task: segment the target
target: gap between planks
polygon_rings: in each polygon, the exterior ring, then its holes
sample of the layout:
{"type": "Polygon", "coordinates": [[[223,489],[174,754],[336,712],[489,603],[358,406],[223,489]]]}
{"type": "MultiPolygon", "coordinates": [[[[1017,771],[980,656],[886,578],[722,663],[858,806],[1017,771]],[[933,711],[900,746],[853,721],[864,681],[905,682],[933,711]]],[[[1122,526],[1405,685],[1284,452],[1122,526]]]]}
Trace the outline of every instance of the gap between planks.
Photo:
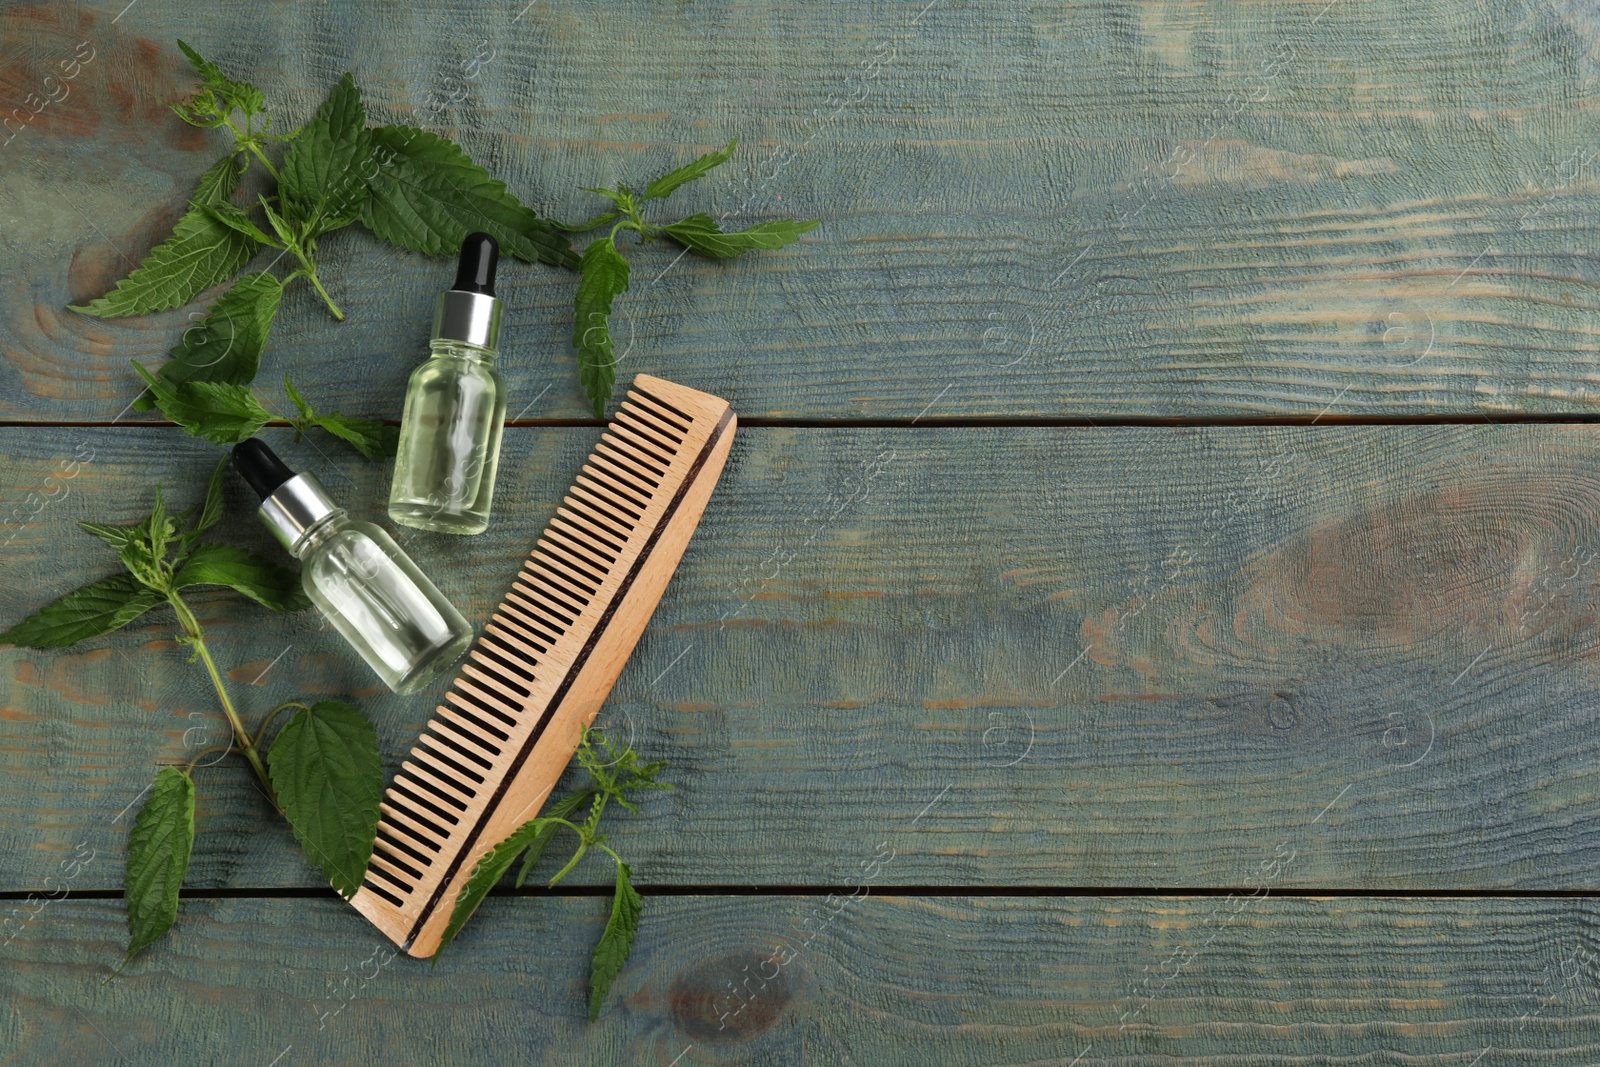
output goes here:
{"type": "MultiPolygon", "coordinates": [[[[1408,899],[1431,900],[1474,899],[1600,899],[1600,889],[1536,890],[1494,889],[1364,889],[1303,887],[1267,889],[1264,893],[1260,887],[1165,887],[1019,886],[883,884],[871,887],[875,896],[905,897],[1040,898],[1202,898],[1238,895],[1303,899],[1408,899]]],[[[700,896],[786,896],[815,897],[852,894],[862,887],[855,885],[634,884],[642,896],[677,897],[700,896]]],[[[179,891],[181,899],[338,899],[331,887],[265,887],[261,888],[186,888],[179,891]]],[[[562,886],[554,889],[542,886],[498,887],[490,892],[495,897],[611,897],[615,891],[612,884],[562,886]]],[[[117,900],[124,895],[119,888],[69,891],[57,900],[117,900]]],[[[0,900],[27,900],[43,892],[37,889],[0,891],[0,900]]]]}
{"type": "MultiPolygon", "coordinates": [[[[1538,413],[1406,415],[1348,415],[1312,414],[1244,416],[1155,416],[1093,419],[1081,416],[958,416],[861,418],[739,416],[741,428],[898,429],[949,428],[1013,428],[1046,427],[1103,429],[1136,427],[1179,428],[1473,425],[1587,425],[1600,423],[1600,412],[1592,414],[1542,414],[1538,413]]],[[[0,419],[0,428],[78,428],[167,429],[178,425],[167,421],[71,420],[67,421],[0,419]]],[[[587,418],[558,418],[554,419],[507,419],[504,426],[516,428],[606,427],[610,421],[587,418]]],[[[264,426],[287,429],[291,425],[285,420],[271,420],[264,426]]],[[[399,426],[398,420],[377,420],[388,426],[399,426]]]]}

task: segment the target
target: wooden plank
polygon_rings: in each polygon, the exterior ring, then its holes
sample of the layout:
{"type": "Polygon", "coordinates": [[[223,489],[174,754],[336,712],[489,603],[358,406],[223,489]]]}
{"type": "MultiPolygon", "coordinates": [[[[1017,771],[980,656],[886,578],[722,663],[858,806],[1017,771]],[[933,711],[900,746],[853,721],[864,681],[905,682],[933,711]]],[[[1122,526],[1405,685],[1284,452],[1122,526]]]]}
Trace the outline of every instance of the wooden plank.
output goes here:
{"type": "MultiPolygon", "coordinates": [[[[1600,561],[1600,490],[1592,431],[1581,427],[1315,427],[1291,429],[745,429],[678,573],[601,715],[652,758],[670,758],[676,789],[615,824],[618,845],[652,884],[842,884],[886,824],[916,839],[896,877],[910,885],[1240,886],[1280,841],[1300,853],[1285,885],[1358,888],[1589,888],[1600,865],[1592,582],[1600,561]]],[[[157,617],[66,652],[0,651],[0,841],[9,856],[0,887],[35,888],[80,841],[104,857],[93,886],[119,886],[124,816],[158,762],[186,759],[218,735],[209,687],[171,640],[171,621],[157,617]]],[[[138,518],[159,479],[177,507],[195,498],[217,450],[167,428],[0,430],[0,459],[9,488],[64,493],[6,536],[0,618],[8,621],[109,570],[110,554],[72,523],[138,518]],[[93,460],[54,489],[45,478],[76,449],[93,460]]],[[[313,613],[278,617],[227,596],[198,596],[198,607],[247,717],[302,694],[357,697],[376,723],[385,760],[395,767],[438,698],[389,695],[313,613]]],[[[488,615],[597,434],[589,428],[508,432],[495,522],[485,536],[399,535],[475,625],[488,615]]],[[[319,884],[236,767],[200,772],[200,836],[190,885],[247,887],[319,884]]],[[[295,467],[320,469],[331,491],[358,514],[381,515],[385,469],[270,432],[295,467]]],[[[273,553],[235,480],[221,537],[273,553]]]]}
{"type": "Polygon", "coordinates": [[[817,897],[648,898],[634,954],[598,1024],[585,1016],[588,958],[609,902],[592,898],[494,898],[434,969],[380,945],[355,915],[333,900],[190,900],[174,932],[106,987],[125,935],[120,904],[69,901],[51,905],[8,945],[0,979],[8,1062],[19,1067],[70,1062],[193,1063],[227,1052],[228,1063],[268,1065],[398,1062],[433,1064],[906,1064],[1216,1065],[1389,1063],[1590,1065],[1600,1058],[1594,903],[1551,900],[864,898],[827,917],[834,905],[817,897]]]}
{"type": "MultiPolygon", "coordinates": [[[[577,187],[645,179],[735,135],[743,144],[724,172],[676,195],[672,206],[744,222],[789,213],[825,220],[801,247],[724,264],[682,259],[666,246],[631,250],[637,282],[614,329],[630,366],[726,396],[743,417],[1135,416],[1300,414],[1593,413],[1597,394],[1593,220],[1599,207],[1586,119],[1595,104],[1594,22],[1569,3],[1196,5],[1167,0],[1073,4],[722,3],[682,8],[639,0],[590,10],[448,1],[394,13],[378,35],[365,9],[267,4],[102,11],[41,5],[11,9],[1,22],[7,99],[24,99],[80,39],[98,50],[63,102],[46,108],[8,145],[0,195],[9,284],[0,296],[0,418],[91,420],[117,417],[137,389],[126,360],[159,361],[187,324],[185,310],[120,323],[83,319],[62,306],[102,292],[173,222],[196,175],[224,149],[218,136],[186,128],[161,105],[192,84],[171,42],[179,35],[265,88],[282,124],[308,115],[342,69],[358,74],[375,120],[419,122],[451,132],[522,197],[566,219],[588,216],[597,200],[577,187]]],[[[323,406],[393,418],[449,265],[389,249],[353,229],[324,241],[327,282],[351,319],[339,326],[303,288],[287,297],[260,380],[273,401],[284,369],[323,406]]],[[[516,410],[535,418],[585,414],[569,345],[572,277],[522,265],[508,271],[507,371],[516,410]]]]}

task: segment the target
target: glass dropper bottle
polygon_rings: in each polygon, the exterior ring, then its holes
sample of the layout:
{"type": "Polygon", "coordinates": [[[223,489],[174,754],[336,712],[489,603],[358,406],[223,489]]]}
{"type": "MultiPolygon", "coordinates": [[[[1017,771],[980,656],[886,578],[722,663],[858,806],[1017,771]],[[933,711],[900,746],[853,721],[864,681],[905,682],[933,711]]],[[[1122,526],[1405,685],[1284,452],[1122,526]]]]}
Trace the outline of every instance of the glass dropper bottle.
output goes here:
{"type": "Polygon", "coordinates": [[[232,448],[233,464],[262,500],[258,515],[285,548],[301,562],[303,590],[384,682],[396,693],[411,694],[425,687],[455,663],[470,645],[473,635],[470,625],[386,532],[372,523],[352,519],[333,501],[313,474],[292,472],[266,444],[251,437],[232,448]]]}
{"type": "Polygon", "coordinates": [[[493,236],[473,232],[462,241],[456,283],[438,298],[430,357],[411,374],[406,393],[388,511],[395,522],[420,529],[457,534],[478,534],[487,527],[495,484],[507,400],[504,381],[496,367],[502,303],[493,293],[499,248],[493,236]]]}

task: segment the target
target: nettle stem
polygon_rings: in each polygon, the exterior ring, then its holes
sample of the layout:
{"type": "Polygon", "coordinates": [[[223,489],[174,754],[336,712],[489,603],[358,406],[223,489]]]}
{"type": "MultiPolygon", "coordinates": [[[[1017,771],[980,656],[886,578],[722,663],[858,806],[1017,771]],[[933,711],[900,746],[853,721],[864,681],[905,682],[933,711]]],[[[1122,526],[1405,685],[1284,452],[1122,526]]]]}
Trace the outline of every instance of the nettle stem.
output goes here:
{"type": "Polygon", "coordinates": [[[175,590],[167,593],[167,599],[174,609],[187,637],[205,666],[234,733],[235,744],[253,768],[269,800],[275,808],[281,808],[272,785],[270,777],[255,742],[245,728],[228,694],[220,672],[208,649],[199,622],[175,590]]]}
{"type": "Polygon", "coordinates": [[[603,794],[598,794],[592,802],[591,811],[586,823],[581,826],[565,819],[551,818],[552,822],[572,830],[579,837],[579,844],[575,853],[569,860],[550,880],[548,884],[552,888],[576,867],[591,846],[602,849],[620,862],[617,854],[600,842],[599,835],[589,828],[598,825],[599,814],[602,813],[609,798],[603,794]]]}
{"type": "MultiPolygon", "coordinates": [[[[244,138],[243,142],[251,153],[258,159],[272,176],[275,182],[281,184],[281,176],[277,170],[263,152],[253,136],[244,138]]],[[[230,125],[236,134],[240,131],[230,125]]]]}
{"type": "Polygon", "coordinates": [[[337,321],[344,321],[345,316],[324,288],[316,272],[316,264],[309,259],[298,246],[291,249],[301,264],[301,269],[297,272],[308,279],[325,303],[337,321]]]}

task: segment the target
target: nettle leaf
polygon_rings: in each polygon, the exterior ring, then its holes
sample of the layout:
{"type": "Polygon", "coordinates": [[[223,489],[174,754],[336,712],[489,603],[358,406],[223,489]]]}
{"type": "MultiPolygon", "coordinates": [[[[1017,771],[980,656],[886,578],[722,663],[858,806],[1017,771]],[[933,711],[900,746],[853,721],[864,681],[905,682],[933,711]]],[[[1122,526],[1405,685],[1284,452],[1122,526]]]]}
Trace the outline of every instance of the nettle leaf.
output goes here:
{"type": "Polygon", "coordinates": [[[205,59],[194,49],[180,39],[176,42],[195,70],[201,77],[205,87],[218,98],[221,105],[221,114],[226,115],[234,106],[248,115],[260,114],[264,106],[264,94],[251,84],[227,78],[216,64],[205,59]]]}
{"type": "Polygon", "coordinates": [[[359,90],[350,73],[345,73],[317,114],[295,136],[288,148],[282,169],[283,195],[313,236],[353,222],[359,215],[368,194],[366,182],[372,135],[365,127],[366,117],[359,90]]]}
{"type": "Polygon", "coordinates": [[[284,386],[286,394],[298,410],[301,420],[309,420],[314,417],[314,411],[310,405],[293,385],[287,373],[284,379],[284,386]]]}
{"type": "Polygon", "coordinates": [[[155,489],[155,502],[152,513],[142,522],[141,527],[145,534],[151,558],[155,560],[165,559],[168,546],[176,533],[176,523],[168,516],[161,488],[158,484],[155,489]]]}
{"type": "Polygon", "coordinates": [[[619,184],[616,189],[609,189],[597,187],[579,187],[580,191],[589,192],[610,199],[625,211],[630,210],[634,203],[632,191],[625,186],[619,184]]]}
{"type": "Polygon", "coordinates": [[[201,88],[190,100],[168,103],[169,109],[189,125],[199,128],[212,129],[220,127],[225,123],[227,115],[231,113],[232,108],[230,104],[220,98],[211,89],[201,88]]]}
{"type": "Polygon", "coordinates": [[[277,239],[264,231],[252,220],[244,210],[229,202],[223,202],[206,205],[209,212],[222,224],[256,241],[260,244],[275,247],[281,247],[277,239]]]}
{"type": "Polygon", "coordinates": [[[197,585],[216,585],[227,586],[276,611],[302,610],[312,603],[304,592],[299,574],[269,562],[246,550],[225,544],[207,543],[195,548],[173,577],[173,589],[181,589],[197,585]]]}
{"type": "Polygon", "coordinates": [[[575,224],[552,222],[554,226],[561,230],[576,233],[585,232],[613,222],[622,217],[621,213],[614,211],[607,211],[593,217],[581,223],[575,224]]]}
{"type": "Polygon", "coordinates": [[[514,883],[519,889],[524,884],[558,830],[562,828],[554,819],[569,820],[577,809],[594,796],[597,790],[586,788],[561,800],[543,811],[540,818],[547,824],[530,839],[527,849],[523,854],[523,862],[514,883]]]}
{"type": "Polygon", "coordinates": [[[592,404],[597,417],[603,418],[606,403],[611,395],[616,376],[615,361],[608,319],[615,296],[628,291],[630,272],[629,264],[616,250],[613,239],[608,236],[592,243],[585,249],[581,263],[581,277],[575,299],[574,346],[577,350],[580,380],[592,404]]]}
{"type": "Polygon", "coordinates": [[[196,538],[216,525],[222,517],[224,508],[223,482],[229,461],[228,456],[223,456],[214,467],[209,483],[206,497],[193,526],[181,536],[185,552],[196,538]]]}
{"type": "Polygon", "coordinates": [[[641,200],[665,198],[682,185],[699,178],[731,158],[738,143],[734,138],[722,149],[703,155],[691,163],[651,182],[642,195],[641,200]]]}
{"type": "Polygon", "coordinates": [[[155,589],[165,589],[165,580],[159,564],[166,556],[168,547],[177,532],[177,523],[167,515],[161,489],[157,485],[155,506],[151,515],[136,523],[125,525],[113,525],[79,522],[80,528],[95,535],[116,551],[127,569],[144,584],[155,589]]]}
{"type": "Polygon", "coordinates": [[[207,169],[198,180],[190,202],[198,206],[209,206],[227,203],[237,187],[238,181],[248,167],[248,157],[236,152],[230,152],[207,169]]]}
{"type": "Polygon", "coordinates": [[[467,234],[480,230],[495,237],[501,249],[525,261],[575,268],[578,261],[567,238],[550,223],[525,206],[450,140],[420,129],[386,125],[372,130],[371,160],[367,182],[371,194],[362,210],[362,223],[380,238],[407,249],[435,255],[455,255],[467,234]]]}
{"type": "Polygon", "coordinates": [[[339,413],[318,414],[293,385],[286,374],[284,384],[286,393],[297,408],[299,415],[295,421],[296,441],[312,426],[320,427],[348,444],[368,459],[377,459],[396,456],[400,429],[380,421],[346,416],[339,413]]]}
{"type": "Polygon", "coordinates": [[[167,576],[163,566],[169,545],[177,531],[177,524],[167,514],[161,488],[156,486],[155,503],[152,514],[129,529],[130,535],[118,546],[99,529],[86,527],[117,548],[120,558],[129,571],[145,585],[157,589],[165,589],[167,576]]]}
{"type": "Polygon", "coordinates": [[[105,318],[140,315],[186,305],[199,293],[226,280],[249,261],[258,249],[258,242],[220,222],[205,206],[194,207],[179,220],[172,234],[147,255],[138,267],[105,295],[82,306],[69,306],[70,310],[105,318]]]}
{"type": "Polygon", "coordinates": [[[368,459],[379,459],[396,456],[398,450],[399,428],[376,420],[352,417],[335,412],[315,416],[314,424],[346,442],[368,459]]]}
{"type": "Polygon", "coordinates": [[[69,593],[24,619],[0,635],[0,642],[33,648],[68,647],[80,641],[117,630],[151,609],[165,603],[164,595],[147,587],[131,574],[122,573],[92,583],[69,593]]]}
{"type": "Polygon", "coordinates": [[[375,732],[365,716],[353,706],[335,701],[320,701],[298,712],[285,724],[273,742],[267,758],[273,788],[308,858],[320,867],[333,886],[348,899],[359,890],[370,861],[378,821],[383,782],[375,732]]]}
{"type": "Polygon", "coordinates": [[[291,225],[279,212],[275,210],[263,194],[258,194],[258,202],[273,229],[285,247],[298,243],[291,225]]]}
{"type": "Polygon", "coordinates": [[[137,523],[126,525],[111,525],[79,521],[79,527],[99,537],[109,546],[120,553],[124,548],[145,536],[146,530],[145,523],[137,523]]]}
{"type": "Polygon", "coordinates": [[[599,943],[594,950],[591,975],[590,1019],[596,1021],[606,995],[628,959],[638,927],[642,910],[642,899],[631,883],[631,868],[618,859],[616,885],[611,913],[599,943]]]}
{"type": "MultiPolygon", "coordinates": [[[[282,283],[268,272],[260,271],[243,276],[214,303],[205,317],[185,332],[178,345],[169,351],[169,360],[157,371],[161,378],[171,382],[199,381],[243,384],[252,381],[258,372],[260,362],[283,291],[282,283]]],[[[146,394],[134,403],[137,410],[149,410],[152,405],[152,395],[146,394]]]]}
{"type": "Polygon", "coordinates": [[[526,822],[487,853],[479,860],[458,896],[435,958],[452,942],[493,886],[499,882],[515,860],[546,827],[548,819],[541,817],[526,822]]]}
{"type": "Polygon", "coordinates": [[[157,378],[135,362],[135,367],[144,379],[158,406],[166,416],[192,434],[222,445],[232,445],[252,436],[272,418],[246,387],[230,383],[194,381],[174,383],[157,378]]]}
{"type": "Polygon", "coordinates": [[[800,221],[789,219],[769,220],[732,233],[723,233],[710,215],[699,213],[659,229],[698,254],[712,258],[731,258],[750,250],[779,248],[798,241],[799,237],[818,226],[821,220],[800,221]]]}
{"type": "Polygon", "coordinates": [[[126,955],[129,959],[169,930],[177,915],[179,891],[189,863],[194,835],[194,785],[188,774],[175,767],[164,767],[157,775],[149,797],[141,808],[129,836],[124,893],[128,911],[129,943],[126,955]]]}
{"type": "Polygon", "coordinates": [[[615,800],[631,811],[637,812],[638,808],[626,795],[635,790],[662,790],[674,788],[672,784],[655,781],[656,776],[670,764],[665,760],[641,763],[637,752],[625,744],[619,752],[603,729],[585,727],[575,754],[576,761],[588,772],[598,791],[615,800]]]}

